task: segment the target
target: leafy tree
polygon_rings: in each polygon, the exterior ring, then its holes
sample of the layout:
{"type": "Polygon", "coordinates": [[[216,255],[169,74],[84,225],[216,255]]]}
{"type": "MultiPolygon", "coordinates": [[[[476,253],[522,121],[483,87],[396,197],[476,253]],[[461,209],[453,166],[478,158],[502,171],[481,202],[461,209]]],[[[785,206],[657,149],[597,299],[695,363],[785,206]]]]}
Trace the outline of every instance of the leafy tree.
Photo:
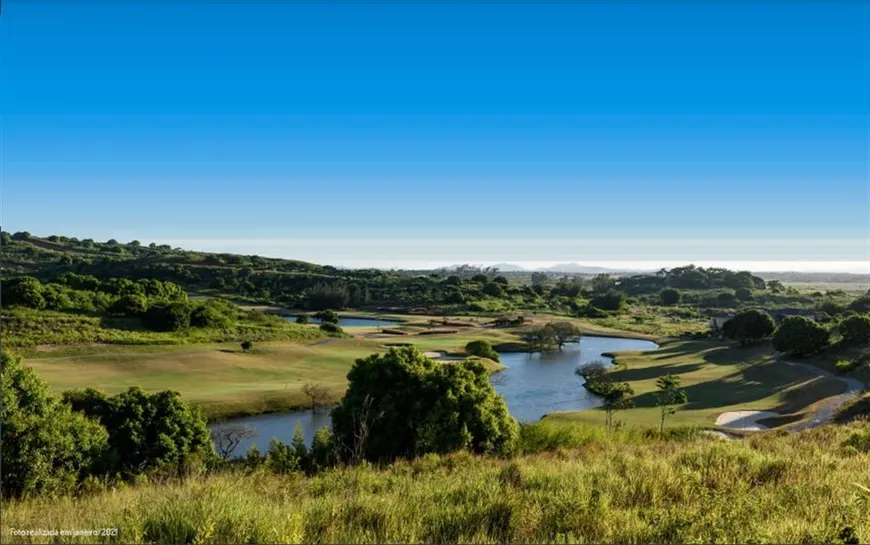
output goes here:
{"type": "Polygon", "coordinates": [[[612,290],[604,294],[591,298],[590,305],[599,309],[607,311],[620,311],[625,305],[625,295],[620,292],[612,290]]]}
{"type": "Polygon", "coordinates": [[[678,389],[681,381],[680,376],[669,374],[657,379],[656,384],[660,391],[656,394],[657,402],[661,409],[660,432],[662,434],[667,416],[673,415],[676,411],[675,405],[684,404],[689,400],[684,390],[678,389]]]}
{"type": "Polygon", "coordinates": [[[607,368],[603,362],[599,361],[594,361],[578,367],[574,373],[583,378],[587,383],[592,382],[604,376],[607,368]]]}
{"type": "Polygon", "coordinates": [[[561,321],[550,324],[553,340],[561,352],[564,344],[568,342],[579,342],[581,332],[579,328],[571,322],[565,321],[561,321]]]}
{"type": "Polygon", "coordinates": [[[331,431],[328,427],[324,427],[315,432],[310,452],[310,469],[314,472],[333,466],[337,462],[335,452],[331,431]]]}
{"type": "Polygon", "coordinates": [[[604,396],[604,401],[602,407],[605,411],[606,415],[606,426],[608,430],[613,429],[613,415],[615,411],[628,409],[634,406],[633,400],[627,399],[635,393],[629,384],[624,382],[620,383],[609,381],[604,396]]]}
{"type": "Polygon", "coordinates": [[[309,466],[309,451],[305,442],[304,436],[301,425],[298,421],[294,430],[294,434],[291,444],[297,459],[299,460],[300,469],[308,472],[309,466]]]}
{"type": "Polygon", "coordinates": [[[110,313],[120,315],[133,317],[142,315],[148,310],[148,301],[144,296],[136,294],[132,294],[123,296],[116,300],[108,309],[110,313]]]}
{"type": "Polygon", "coordinates": [[[844,341],[852,343],[858,343],[865,344],[870,342],[870,316],[866,315],[854,315],[846,318],[840,322],[839,329],[844,341]]]}
{"type": "Polygon", "coordinates": [[[485,340],[479,340],[475,341],[471,341],[465,345],[465,352],[471,355],[490,359],[495,361],[499,361],[499,353],[494,349],[489,341],[485,340]]]}
{"type": "Polygon", "coordinates": [[[797,357],[811,355],[820,351],[829,344],[829,332],[825,327],[804,316],[786,316],[773,337],[773,347],[778,351],[792,355],[797,357]]]}
{"type": "Polygon", "coordinates": [[[544,351],[552,349],[556,346],[553,328],[552,324],[547,324],[541,327],[528,330],[521,333],[520,336],[526,343],[530,351],[544,351]]]}
{"type": "Polygon", "coordinates": [[[853,311],[860,314],[865,314],[870,313],[870,294],[859,297],[855,300],[849,304],[848,308],[853,311]]]}
{"type": "Polygon", "coordinates": [[[546,283],[548,278],[546,273],[540,272],[533,272],[531,275],[531,281],[533,286],[542,286],[546,283]]]}
{"type": "Polygon", "coordinates": [[[506,455],[514,451],[518,435],[517,423],[508,413],[505,403],[493,390],[486,370],[481,363],[471,360],[452,362],[448,364],[437,363],[424,356],[414,347],[393,348],[386,354],[375,354],[356,361],[348,375],[349,386],[341,404],[332,411],[334,436],[338,448],[343,457],[352,459],[358,457],[376,461],[421,455],[431,452],[442,453],[465,449],[478,453],[506,455]]]}
{"type": "Polygon", "coordinates": [[[502,286],[506,286],[510,285],[508,280],[505,276],[501,275],[494,277],[492,282],[496,283],[504,285],[502,286]]]}
{"type": "Polygon", "coordinates": [[[251,341],[246,341],[242,342],[240,346],[244,352],[247,352],[252,348],[253,344],[251,341]]]}
{"type": "Polygon", "coordinates": [[[335,311],[326,309],[313,314],[313,318],[317,319],[323,323],[339,324],[339,315],[335,311]]]}
{"type": "Polygon", "coordinates": [[[489,277],[485,274],[476,274],[470,278],[474,282],[481,283],[485,283],[489,281],[489,277]]]}
{"type": "Polygon", "coordinates": [[[192,326],[197,327],[220,329],[228,329],[232,324],[232,319],[214,305],[210,304],[205,305],[200,305],[194,308],[191,314],[190,322],[192,326]]]}
{"type": "Polygon", "coordinates": [[[660,292],[660,299],[662,304],[666,306],[670,306],[675,305],[680,302],[681,297],[681,293],[677,289],[671,288],[666,288],[660,292]]]}
{"type": "Polygon", "coordinates": [[[168,390],[150,394],[136,386],[110,397],[94,389],[66,392],[64,398],[73,408],[89,417],[98,419],[108,432],[110,453],[114,468],[126,474],[133,474],[147,470],[165,467],[179,467],[195,458],[206,460],[215,456],[206,421],[198,409],[193,409],[183,402],[178,392],[168,390]]]}
{"type": "Polygon", "coordinates": [[[753,295],[751,289],[744,287],[736,289],[735,294],[736,298],[741,301],[749,301],[753,299],[753,295]]]}
{"type": "Polygon", "coordinates": [[[785,287],[781,281],[775,280],[767,281],[767,288],[773,293],[781,293],[785,291],[785,287]]]}
{"type": "Polygon", "coordinates": [[[717,298],[717,302],[719,306],[726,307],[733,307],[736,301],[736,297],[734,293],[730,292],[723,292],[718,294],[717,298]]]}
{"type": "Polygon", "coordinates": [[[327,333],[336,334],[343,333],[343,329],[335,323],[331,322],[324,322],[320,324],[319,329],[327,333]]]}
{"type": "Polygon", "coordinates": [[[8,233],[4,231],[0,234],[0,246],[7,246],[11,244],[12,244],[12,238],[9,233],[8,233]]]}
{"type": "Polygon", "coordinates": [[[107,433],[99,424],[73,411],[51,394],[47,385],[29,368],[22,366],[20,358],[4,351],[0,356],[0,441],[0,451],[0,484],[4,497],[17,497],[47,493],[63,493],[69,491],[86,476],[100,470],[107,443],[107,433]]]}
{"type": "Polygon", "coordinates": [[[7,306],[20,306],[35,309],[43,309],[47,305],[43,293],[43,286],[37,279],[30,277],[23,277],[6,283],[3,287],[2,303],[7,306]]]}
{"type": "Polygon", "coordinates": [[[723,327],[723,332],[726,338],[739,341],[742,346],[755,342],[760,341],[774,333],[776,325],[772,317],[767,313],[760,310],[753,309],[745,311],[739,313],[725,323],[723,327]]]}
{"type": "Polygon", "coordinates": [[[159,303],[151,306],[145,315],[147,324],[153,329],[159,331],[177,331],[188,328],[191,322],[191,308],[189,304],[179,301],[170,303],[159,303]]]}
{"type": "Polygon", "coordinates": [[[25,231],[21,232],[17,232],[13,234],[12,234],[11,238],[14,240],[29,240],[33,237],[32,236],[29,232],[25,231]]]}
{"type": "Polygon", "coordinates": [[[611,275],[604,273],[595,276],[592,280],[592,287],[593,291],[600,294],[605,293],[612,289],[616,284],[615,280],[611,275]]]}
{"type": "Polygon", "coordinates": [[[502,297],[504,294],[504,290],[500,283],[493,282],[489,282],[483,286],[483,293],[489,296],[496,297],[502,297]]]}
{"type": "Polygon", "coordinates": [[[293,447],[282,442],[275,438],[270,441],[270,446],[266,456],[266,464],[271,471],[281,474],[289,474],[303,470],[303,460],[300,459],[296,451],[293,447]]]}
{"type": "Polygon", "coordinates": [[[315,411],[320,408],[325,407],[329,404],[330,398],[329,391],[324,385],[315,383],[305,383],[302,389],[304,394],[309,398],[311,405],[311,409],[315,411]]]}
{"type": "Polygon", "coordinates": [[[309,322],[309,315],[306,313],[301,313],[296,316],[295,322],[298,324],[308,324],[309,322]]]}

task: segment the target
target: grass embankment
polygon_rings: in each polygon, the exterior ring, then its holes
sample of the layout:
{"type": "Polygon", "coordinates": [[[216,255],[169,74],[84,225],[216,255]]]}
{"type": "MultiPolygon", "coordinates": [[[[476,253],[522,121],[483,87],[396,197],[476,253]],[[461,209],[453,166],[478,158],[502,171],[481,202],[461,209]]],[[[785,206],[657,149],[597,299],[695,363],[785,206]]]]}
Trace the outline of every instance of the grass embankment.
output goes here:
{"type": "MultiPolygon", "coordinates": [[[[807,417],[813,404],[844,391],[846,386],[840,381],[819,376],[810,369],[775,361],[769,343],[745,348],[732,346],[716,341],[671,341],[655,351],[642,353],[632,352],[619,354],[616,359],[625,368],[612,370],[608,375],[618,382],[628,382],[634,390],[634,408],[619,412],[615,418],[630,426],[657,426],[660,419],[660,408],[656,406],[656,379],[667,374],[678,375],[689,399],[667,422],[677,425],[693,425],[713,427],[717,416],[723,412],[741,410],[764,410],[778,413],[782,416],[761,423],[772,427],[800,421],[807,417]]],[[[549,418],[602,424],[605,414],[599,409],[552,414],[549,418]]]]}
{"type": "Polygon", "coordinates": [[[622,432],[609,434],[574,426],[569,443],[576,447],[521,457],[511,461],[460,454],[440,457],[434,455],[377,469],[365,466],[332,470],[309,478],[238,470],[179,481],[135,485],[116,490],[92,492],[76,498],[43,499],[3,502],[2,542],[229,543],[566,543],[614,542],[637,543],[840,543],[845,527],[863,543],[870,537],[869,497],[857,485],[870,487],[870,454],[842,446],[858,424],[847,427],[827,426],[798,434],[769,434],[744,441],[725,442],[697,437],[680,441],[643,440],[622,432]],[[11,529],[63,529],[118,528],[116,537],[24,538],[11,534],[11,529]]]}

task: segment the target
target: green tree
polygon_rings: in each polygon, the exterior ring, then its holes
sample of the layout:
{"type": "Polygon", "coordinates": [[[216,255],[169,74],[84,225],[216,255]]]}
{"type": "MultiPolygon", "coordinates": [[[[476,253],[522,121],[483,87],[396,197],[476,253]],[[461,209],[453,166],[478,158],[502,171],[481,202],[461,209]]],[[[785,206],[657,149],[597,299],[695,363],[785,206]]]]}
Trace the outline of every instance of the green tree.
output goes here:
{"type": "Polygon", "coordinates": [[[109,312],[113,314],[133,317],[142,315],[147,311],[148,305],[148,300],[142,295],[133,294],[129,295],[125,295],[116,300],[109,308],[109,312]]]}
{"type": "Polygon", "coordinates": [[[168,467],[180,467],[196,458],[205,461],[216,456],[205,419],[198,409],[193,409],[183,402],[178,392],[168,390],[150,394],[135,386],[112,397],[92,389],[66,392],[64,398],[74,409],[99,420],[108,432],[111,457],[114,468],[126,474],[133,474],[152,469],[168,467]]]}
{"type": "Polygon", "coordinates": [[[733,307],[736,302],[736,295],[732,292],[722,292],[717,295],[717,302],[719,306],[726,307],[733,307]]]}
{"type": "Polygon", "coordinates": [[[494,349],[489,341],[485,340],[479,340],[475,341],[471,341],[465,345],[465,352],[471,355],[491,359],[495,361],[499,361],[499,353],[494,349]]]}
{"type": "Polygon", "coordinates": [[[36,278],[28,277],[23,277],[8,282],[3,286],[2,303],[6,306],[20,306],[35,309],[43,309],[47,305],[43,293],[43,286],[36,278]]]}
{"type": "Polygon", "coordinates": [[[561,321],[550,324],[552,335],[553,340],[561,352],[564,344],[570,342],[579,342],[581,334],[580,329],[572,323],[567,321],[561,321]]]}
{"type": "Polygon", "coordinates": [[[489,296],[494,297],[502,297],[504,294],[504,290],[500,283],[493,282],[489,282],[483,286],[483,293],[489,296]]]}
{"type": "Polygon", "coordinates": [[[309,471],[309,451],[305,441],[303,431],[300,423],[297,421],[294,431],[294,435],[291,444],[299,464],[300,468],[304,471],[309,471]]]}
{"type": "Polygon", "coordinates": [[[767,289],[771,290],[772,293],[781,293],[785,291],[785,287],[781,281],[775,280],[767,281],[767,289]]]}
{"type": "Polygon", "coordinates": [[[753,295],[751,289],[746,287],[742,287],[735,290],[735,295],[738,300],[743,301],[749,301],[753,299],[753,295]]]}
{"type": "Polygon", "coordinates": [[[85,477],[101,470],[107,443],[107,432],[102,426],[80,414],[73,412],[70,407],[51,395],[48,386],[29,368],[22,366],[20,357],[4,351],[0,356],[0,465],[0,484],[3,496],[11,497],[68,492],[85,477]]]}
{"type": "Polygon", "coordinates": [[[296,316],[295,322],[298,324],[308,324],[309,322],[309,315],[306,313],[301,313],[296,316]]]}
{"type": "Polygon", "coordinates": [[[860,314],[865,314],[870,313],[870,294],[859,297],[855,300],[849,304],[848,308],[853,311],[860,314]]]}
{"type": "Polygon", "coordinates": [[[681,298],[681,293],[677,289],[671,288],[664,288],[660,293],[660,299],[662,304],[666,306],[670,306],[675,305],[679,303],[681,298]]]}
{"type": "Polygon", "coordinates": [[[738,341],[743,346],[760,341],[768,337],[774,333],[776,326],[772,317],[767,313],[760,310],[753,309],[745,311],[739,313],[725,323],[723,327],[723,331],[726,338],[738,341]]]}
{"type": "Polygon", "coordinates": [[[193,309],[190,320],[190,324],[195,327],[219,329],[228,329],[232,324],[232,319],[214,305],[209,304],[199,305],[193,309]]]}
{"type": "Polygon", "coordinates": [[[332,466],[337,462],[335,452],[331,431],[328,427],[324,427],[315,432],[310,452],[310,466],[312,473],[332,466]]]}
{"type": "Polygon", "coordinates": [[[673,415],[676,411],[675,405],[684,404],[689,400],[684,390],[679,389],[681,380],[678,375],[668,374],[657,379],[656,384],[660,391],[656,394],[657,404],[661,407],[660,433],[662,433],[668,416],[673,415]]]}
{"type": "Polygon", "coordinates": [[[518,434],[518,424],[508,413],[505,403],[492,389],[487,371],[482,364],[472,360],[458,361],[447,364],[437,363],[426,357],[414,347],[391,348],[387,354],[375,354],[356,361],[348,374],[349,386],[341,404],[332,411],[334,437],[339,451],[345,459],[358,460],[386,461],[401,457],[411,457],[431,452],[442,453],[465,449],[478,453],[505,455],[515,451],[518,434]]]}
{"type": "Polygon", "coordinates": [[[253,344],[251,341],[246,340],[242,342],[240,346],[244,352],[247,352],[252,348],[253,344]]]}
{"type": "Polygon", "coordinates": [[[599,309],[607,311],[620,311],[625,305],[625,295],[620,292],[612,290],[604,294],[594,297],[590,300],[590,305],[599,309]]]}
{"type": "Polygon", "coordinates": [[[628,398],[635,393],[628,383],[624,383],[609,382],[604,398],[602,406],[606,414],[606,426],[608,430],[613,429],[613,416],[615,411],[624,410],[628,409],[634,406],[633,401],[628,398]]]}
{"type": "Polygon", "coordinates": [[[595,276],[592,280],[592,288],[594,292],[601,294],[605,293],[612,289],[617,284],[611,275],[604,273],[595,276]]]}
{"type": "Polygon", "coordinates": [[[189,304],[184,302],[177,301],[170,303],[160,303],[152,305],[148,310],[145,316],[147,324],[153,329],[159,331],[177,331],[188,328],[191,322],[191,308],[189,304]]]}
{"type": "Polygon", "coordinates": [[[786,316],[773,337],[773,347],[778,351],[794,356],[800,357],[814,354],[820,351],[829,344],[829,332],[825,327],[804,316],[786,316]]]}
{"type": "Polygon", "coordinates": [[[531,275],[531,281],[533,286],[544,286],[546,283],[548,278],[546,273],[540,272],[533,272],[531,275]]]}
{"type": "Polygon", "coordinates": [[[323,323],[327,323],[338,324],[340,319],[338,314],[332,310],[326,309],[313,314],[313,317],[323,323]]]}
{"type": "Polygon", "coordinates": [[[0,235],[0,246],[7,246],[11,244],[12,244],[12,238],[8,232],[3,231],[0,235]]]}
{"type": "Polygon", "coordinates": [[[509,281],[508,280],[505,276],[501,275],[494,277],[492,282],[502,284],[503,286],[507,286],[509,285],[509,281]]]}
{"type": "Polygon", "coordinates": [[[870,316],[866,315],[853,315],[846,318],[840,322],[839,329],[844,341],[859,344],[865,344],[870,342],[870,316]]]}

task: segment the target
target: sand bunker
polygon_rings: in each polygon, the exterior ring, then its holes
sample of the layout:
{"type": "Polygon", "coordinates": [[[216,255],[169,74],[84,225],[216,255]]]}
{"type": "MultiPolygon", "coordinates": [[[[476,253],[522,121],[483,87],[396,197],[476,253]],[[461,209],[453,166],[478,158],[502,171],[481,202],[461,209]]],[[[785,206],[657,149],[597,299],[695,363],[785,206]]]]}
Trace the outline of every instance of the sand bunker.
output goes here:
{"type": "Polygon", "coordinates": [[[717,418],[715,424],[720,427],[737,430],[748,431],[760,431],[770,429],[766,426],[758,423],[759,420],[780,416],[778,413],[767,411],[733,411],[720,414],[717,418]]]}
{"type": "Polygon", "coordinates": [[[442,351],[430,351],[424,352],[424,356],[425,356],[431,359],[442,361],[456,361],[465,359],[464,357],[456,356],[448,356],[446,352],[442,351]]]}

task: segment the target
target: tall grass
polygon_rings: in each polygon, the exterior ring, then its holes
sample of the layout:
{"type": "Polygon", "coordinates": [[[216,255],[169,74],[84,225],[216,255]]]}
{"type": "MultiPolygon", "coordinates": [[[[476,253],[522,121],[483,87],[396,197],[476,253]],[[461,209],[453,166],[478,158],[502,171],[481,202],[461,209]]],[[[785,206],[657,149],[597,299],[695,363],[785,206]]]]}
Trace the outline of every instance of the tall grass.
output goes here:
{"type": "MultiPolygon", "coordinates": [[[[743,441],[726,442],[687,433],[667,441],[634,432],[604,433],[579,426],[572,432],[549,425],[524,429],[525,450],[556,449],[507,460],[477,457],[462,453],[448,456],[430,455],[410,462],[402,461],[381,469],[365,465],[331,470],[312,477],[270,475],[260,470],[233,470],[176,481],[92,492],[76,498],[34,499],[3,503],[3,543],[28,542],[10,529],[119,528],[117,537],[66,539],[60,541],[143,543],[361,543],[386,542],[467,543],[589,543],[593,542],[670,543],[756,542],[761,543],[838,543],[843,534],[870,541],[870,497],[857,486],[870,487],[870,454],[845,444],[856,434],[870,433],[867,423],[854,423],[847,426],[825,426],[798,434],[768,434],[743,441]]],[[[47,542],[51,538],[31,538],[31,542],[47,542]]]]}

